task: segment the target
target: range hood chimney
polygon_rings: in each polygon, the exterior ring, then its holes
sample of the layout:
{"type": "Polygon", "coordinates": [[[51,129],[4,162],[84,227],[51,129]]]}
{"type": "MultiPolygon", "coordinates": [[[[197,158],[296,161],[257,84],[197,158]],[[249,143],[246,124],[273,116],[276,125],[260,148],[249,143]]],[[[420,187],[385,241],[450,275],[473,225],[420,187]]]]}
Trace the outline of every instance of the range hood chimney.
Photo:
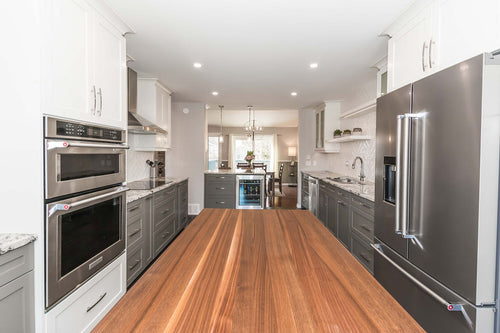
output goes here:
{"type": "Polygon", "coordinates": [[[129,67],[128,70],[128,132],[136,134],[147,134],[154,135],[158,133],[167,134],[167,131],[161,128],[142,117],[137,113],[137,73],[129,67]]]}

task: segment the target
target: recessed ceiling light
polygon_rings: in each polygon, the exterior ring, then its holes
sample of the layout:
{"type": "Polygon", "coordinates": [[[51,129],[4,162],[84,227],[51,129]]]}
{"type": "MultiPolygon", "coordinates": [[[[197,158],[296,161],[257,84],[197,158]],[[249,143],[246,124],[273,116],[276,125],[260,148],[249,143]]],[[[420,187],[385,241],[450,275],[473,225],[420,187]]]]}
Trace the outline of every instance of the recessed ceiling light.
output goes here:
{"type": "Polygon", "coordinates": [[[212,94],[213,96],[217,96],[218,94],[218,92],[217,91],[213,91],[212,94]]]}
{"type": "Polygon", "coordinates": [[[318,68],[318,63],[312,63],[308,66],[313,69],[318,68]]]}
{"type": "Polygon", "coordinates": [[[297,92],[291,92],[291,96],[297,96],[297,92]]]}
{"type": "Polygon", "coordinates": [[[196,68],[201,68],[202,66],[202,64],[198,62],[196,62],[192,65],[196,68]]]}

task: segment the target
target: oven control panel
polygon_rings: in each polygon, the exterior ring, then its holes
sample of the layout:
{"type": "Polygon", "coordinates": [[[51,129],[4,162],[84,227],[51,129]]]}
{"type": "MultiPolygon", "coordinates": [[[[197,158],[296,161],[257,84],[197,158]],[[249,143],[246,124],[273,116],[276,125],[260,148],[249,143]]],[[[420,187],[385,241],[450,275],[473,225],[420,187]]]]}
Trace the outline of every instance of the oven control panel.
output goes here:
{"type": "Polygon", "coordinates": [[[93,139],[105,141],[123,142],[124,131],[120,130],[84,124],[80,123],[60,120],[55,120],[55,130],[57,136],[69,137],[78,138],[93,139]]]}

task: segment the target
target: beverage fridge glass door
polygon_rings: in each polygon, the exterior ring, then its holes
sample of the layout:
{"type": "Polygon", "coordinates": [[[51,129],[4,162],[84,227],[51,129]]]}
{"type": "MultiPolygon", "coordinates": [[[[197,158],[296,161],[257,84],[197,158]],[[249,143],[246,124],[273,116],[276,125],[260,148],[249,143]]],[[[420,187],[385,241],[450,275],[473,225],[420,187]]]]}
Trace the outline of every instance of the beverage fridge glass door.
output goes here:
{"type": "Polygon", "coordinates": [[[237,177],[237,191],[236,195],[237,199],[236,208],[239,209],[262,209],[264,206],[264,176],[254,175],[241,175],[237,177]]]}
{"type": "Polygon", "coordinates": [[[409,185],[410,211],[409,229],[419,242],[409,242],[409,260],[430,275],[476,305],[476,275],[478,247],[487,244],[478,244],[479,186],[482,111],[483,57],[479,56],[468,61],[446,69],[413,84],[413,113],[419,117],[411,119],[410,181],[409,185]]]}
{"type": "Polygon", "coordinates": [[[399,89],[377,99],[376,128],[376,163],[375,186],[375,236],[403,256],[407,257],[407,251],[408,241],[400,236],[400,228],[396,226],[396,195],[395,179],[399,171],[395,167],[397,152],[397,115],[402,114],[410,113],[411,109],[411,84],[399,89]]]}

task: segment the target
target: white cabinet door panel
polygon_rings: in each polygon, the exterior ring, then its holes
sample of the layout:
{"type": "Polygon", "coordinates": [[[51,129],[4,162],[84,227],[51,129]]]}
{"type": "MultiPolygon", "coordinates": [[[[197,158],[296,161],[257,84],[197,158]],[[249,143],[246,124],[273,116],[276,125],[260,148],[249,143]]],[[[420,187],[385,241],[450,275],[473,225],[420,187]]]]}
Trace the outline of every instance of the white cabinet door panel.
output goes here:
{"type": "Polygon", "coordinates": [[[96,21],[94,33],[95,45],[94,49],[95,59],[95,83],[97,91],[97,108],[98,122],[105,124],[125,128],[126,126],[126,99],[125,91],[126,87],[126,70],[125,39],[106,19],[96,14],[96,21]]]}
{"type": "Polygon", "coordinates": [[[91,93],[93,78],[90,70],[93,66],[91,33],[92,13],[85,1],[75,0],[54,0],[51,4],[49,14],[47,18],[49,27],[47,39],[48,43],[45,55],[45,63],[48,69],[44,72],[46,85],[44,112],[53,115],[72,118],[87,121],[92,121],[93,94],[91,93]]]}

